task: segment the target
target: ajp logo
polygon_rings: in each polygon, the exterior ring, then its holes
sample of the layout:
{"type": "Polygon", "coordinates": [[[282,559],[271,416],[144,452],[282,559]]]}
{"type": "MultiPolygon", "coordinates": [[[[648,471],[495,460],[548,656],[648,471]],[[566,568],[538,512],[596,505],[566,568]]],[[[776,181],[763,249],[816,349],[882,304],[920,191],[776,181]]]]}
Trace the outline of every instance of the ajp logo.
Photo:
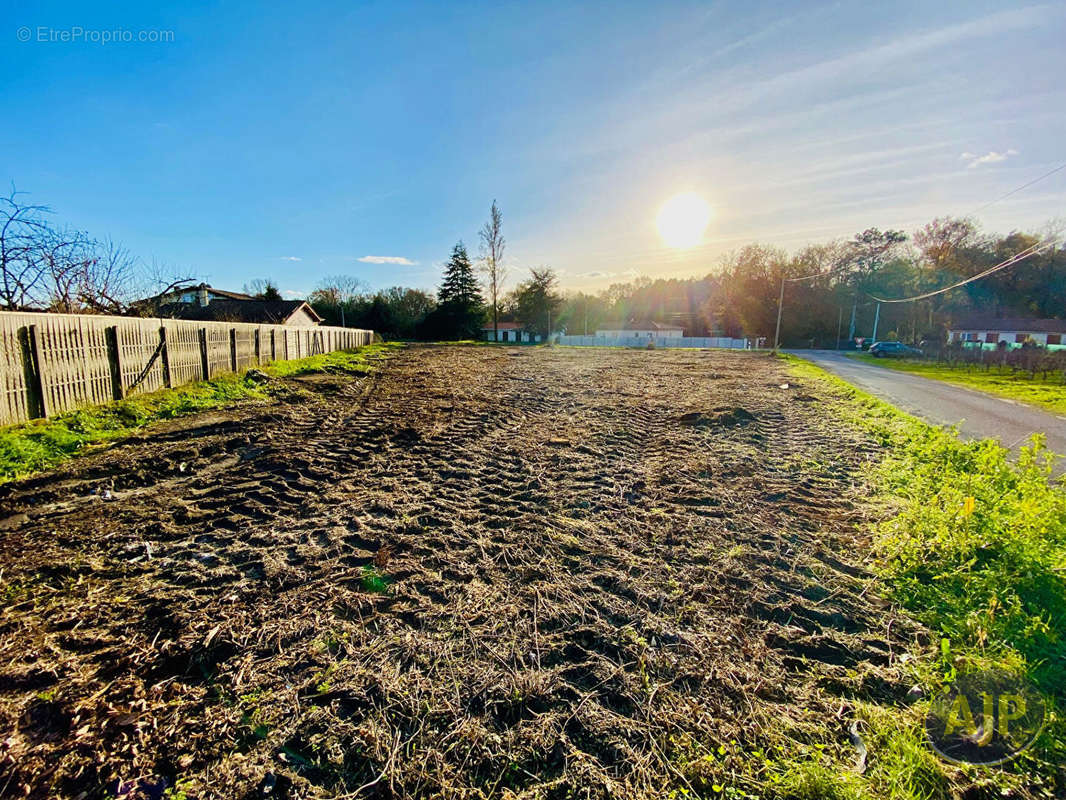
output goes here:
{"type": "Polygon", "coordinates": [[[1033,744],[1044,722],[1046,707],[1044,699],[1024,680],[1005,672],[976,671],[959,675],[952,687],[935,698],[925,722],[926,731],[933,748],[942,756],[954,762],[982,765],[995,765],[1013,758],[1033,744]]]}

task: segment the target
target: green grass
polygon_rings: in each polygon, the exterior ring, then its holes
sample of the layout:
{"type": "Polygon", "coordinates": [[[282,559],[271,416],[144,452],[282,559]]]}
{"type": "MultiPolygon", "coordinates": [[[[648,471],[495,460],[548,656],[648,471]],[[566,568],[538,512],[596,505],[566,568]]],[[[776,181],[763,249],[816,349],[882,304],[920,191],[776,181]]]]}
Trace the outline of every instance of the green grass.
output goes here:
{"type": "Polygon", "coordinates": [[[1059,377],[1053,376],[1046,380],[1039,377],[1031,378],[1028,373],[993,367],[987,371],[983,367],[953,366],[929,362],[887,358],[878,358],[865,354],[850,354],[849,357],[879,366],[910,373],[985,392],[1032,405],[1060,414],[1066,414],[1066,386],[1059,377]]]}
{"type": "Polygon", "coordinates": [[[324,372],[357,374],[367,374],[373,371],[377,363],[391,352],[405,345],[398,343],[379,343],[365,346],[352,351],[344,350],[297,360],[275,362],[264,368],[266,373],[279,377],[287,377],[324,372]]]}
{"type": "MultiPolygon", "coordinates": [[[[39,420],[0,429],[0,482],[26,476],[55,466],[73,456],[92,450],[93,446],[124,437],[153,423],[204,411],[229,407],[240,402],[270,402],[278,389],[270,384],[249,380],[246,374],[225,374],[211,380],[132,397],[106,405],[81,408],[46,420],[39,420]]],[[[260,369],[278,378],[317,372],[341,372],[355,374],[370,372],[396,345],[374,344],[352,351],[341,351],[299,360],[275,362],[260,369]]]]}
{"type": "Polygon", "coordinates": [[[372,593],[382,594],[387,592],[391,581],[388,577],[384,575],[373,565],[365,565],[362,569],[361,583],[365,591],[372,593]]]}
{"type": "Polygon", "coordinates": [[[890,797],[940,797],[936,782],[964,777],[991,781],[999,791],[1010,792],[1024,785],[1033,797],[1052,797],[1066,791],[1059,765],[1066,763],[1066,722],[1060,712],[1066,700],[1066,482],[1050,479],[1052,456],[1038,436],[1014,463],[1006,450],[993,440],[961,442],[952,431],[932,427],[857,389],[808,362],[785,355],[796,377],[814,382],[844,409],[846,416],[887,445],[888,455],[869,477],[877,503],[896,512],[874,528],[874,556],[880,591],[947,641],[945,655],[921,653],[916,672],[929,692],[951,679],[956,670],[998,668],[1022,674],[1049,699],[1050,718],[1035,747],[1000,770],[957,769],[928,758],[912,709],[879,709],[874,735],[882,752],[880,765],[867,780],[893,787],[890,797]]]}

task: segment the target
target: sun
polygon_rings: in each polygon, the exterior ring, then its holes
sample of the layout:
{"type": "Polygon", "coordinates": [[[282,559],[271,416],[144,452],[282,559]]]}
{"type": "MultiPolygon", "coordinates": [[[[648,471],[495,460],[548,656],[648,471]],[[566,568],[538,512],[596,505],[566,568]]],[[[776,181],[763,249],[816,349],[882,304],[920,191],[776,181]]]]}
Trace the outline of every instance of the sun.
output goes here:
{"type": "Polygon", "coordinates": [[[673,196],[663,204],[658,214],[656,222],[659,234],[667,245],[677,248],[686,248],[701,244],[704,231],[709,223],[712,215],[711,207],[701,196],[693,192],[687,192],[673,196]]]}

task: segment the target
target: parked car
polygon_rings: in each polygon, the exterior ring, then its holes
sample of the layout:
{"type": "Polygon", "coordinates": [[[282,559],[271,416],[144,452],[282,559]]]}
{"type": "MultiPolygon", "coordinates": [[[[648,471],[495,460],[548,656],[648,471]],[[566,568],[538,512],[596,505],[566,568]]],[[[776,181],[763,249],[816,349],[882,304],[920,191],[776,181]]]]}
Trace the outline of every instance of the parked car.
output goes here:
{"type": "Polygon", "coordinates": [[[878,341],[870,346],[869,353],[879,358],[888,357],[913,357],[922,355],[922,351],[899,342],[885,341],[878,341]]]}

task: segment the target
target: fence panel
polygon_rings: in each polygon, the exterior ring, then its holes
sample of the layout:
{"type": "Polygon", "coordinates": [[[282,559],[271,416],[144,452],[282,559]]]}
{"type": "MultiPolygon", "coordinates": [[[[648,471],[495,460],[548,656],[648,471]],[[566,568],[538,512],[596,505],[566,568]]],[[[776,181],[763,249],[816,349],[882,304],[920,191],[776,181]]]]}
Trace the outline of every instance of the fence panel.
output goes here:
{"type": "Polygon", "coordinates": [[[0,316],[0,424],[8,424],[30,418],[32,413],[29,407],[30,399],[23,357],[24,343],[22,337],[26,331],[25,326],[20,326],[16,320],[0,316]]]}
{"type": "Polygon", "coordinates": [[[203,373],[198,326],[173,320],[165,320],[163,326],[166,330],[167,340],[166,344],[172,385],[176,386],[203,379],[203,373]]]}
{"type": "Polygon", "coordinates": [[[236,363],[238,371],[246,369],[256,364],[255,353],[255,339],[256,331],[255,327],[249,327],[245,329],[235,329],[234,336],[236,363]]]}
{"type": "Polygon", "coordinates": [[[51,314],[32,312],[0,312],[0,426],[45,416],[52,416],[86,405],[105,403],[117,398],[204,379],[205,363],[209,377],[258,364],[370,344],[374,332],[365,330],[214,322],[199,322],[92,315],[51,314]]]}

